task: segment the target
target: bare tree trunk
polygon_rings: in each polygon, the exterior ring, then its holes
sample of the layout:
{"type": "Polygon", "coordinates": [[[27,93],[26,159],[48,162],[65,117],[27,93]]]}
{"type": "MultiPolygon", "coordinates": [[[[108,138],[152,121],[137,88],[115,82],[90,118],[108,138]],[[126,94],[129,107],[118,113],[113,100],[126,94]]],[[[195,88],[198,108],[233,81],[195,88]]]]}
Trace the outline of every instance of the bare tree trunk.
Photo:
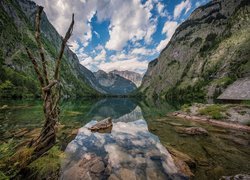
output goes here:
{"type": "Polygon", "coordinates": [[[47,72],[47,62],[45,58],[44,50],[42,44],[40,36],[41,36],[40,27],[41,16],[43,11],[43,7],[38,6],[36,15],[35,28],[36,32],[35,34],[36,40],[38,47],[42,65],[42,72],[40,71],[39,66],[37,62],[32,54],[28,48],[26,48],[27,53],[34,67],[34,69],[38,77],[40,84],[42,92],[43,104],[43,108],[45,119],[44,124],[39,136],[35,139],[30,142],[29,147],[34,149],[32,156],[29,161],[30,162],[24,163],[27,165],[42,155],[51,148],[55,144],[56,140],[56,132],[55,127],[58,121],[59,117],[59,110],[58,103],[60,98],[59,94],[59,74],[61,61],[66,44],[72,33],[74,24],[74,13],[72,16],[72,20],[68,30],[65,36],[62,40],[61,48],[58,56],[56,60],[55,72],[53,77],[50,79],[47,72]]]}

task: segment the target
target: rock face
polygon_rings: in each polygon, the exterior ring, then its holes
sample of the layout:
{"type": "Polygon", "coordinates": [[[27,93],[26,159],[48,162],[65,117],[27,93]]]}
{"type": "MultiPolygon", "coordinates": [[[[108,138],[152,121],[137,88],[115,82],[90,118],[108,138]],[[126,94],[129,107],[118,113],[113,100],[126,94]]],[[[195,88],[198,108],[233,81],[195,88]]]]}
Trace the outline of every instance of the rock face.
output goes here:
{"type": "Polygon", "coordinates": [[[227,88],[218,98],[218,99],[225,100],[250,100],[250,77],[246,77],[248,78],[243,78],[236,81],[227,88]]]}
{"type": "Polygon", "coordinates": [[[122,77],[119,75],[112,73],[107,73],[101,70],[98,71],[94,73],[97,83],[99,83],[101,87],[101,89],[107,93],[107,94],[116,95],[125,95],[130,93],[136,89],[136,85],[131,81],[122,77]]]}
{"type": "MultiPolygon", "coordinates": [[[[25,52],[25,47],[29,47],[34,54],[35,58],[38,60],[39,56],[34,35],[34,20],[36,12],[36,4],[29,0],[13,0],[9,1],[0,1],[0,47],[1,45],[0,54],[0,85],[2,83],[0,96],[13,96],[17,97],[30,96],[38,96],[40,93],[40,88],[38,84],[36,75],[33,69],[33,66],[25,52]]],[[[66,45],[64,56],[62,60],[61,72],[62,94],[67,97],[71,96],[92,96],[100,94],[96,90],[102,93],[105,93],[96,82],[96,80],[93,73],[80,64],[76,55],[66,45]]],[[[52,76],[54,64],[60,48],[62,38],[48,20],[45,13],[43,13],[41,23],[42,41],[44,46],[46,58],[48,60],[49,68],[49,74],[52,76]]]]}
{"type": "Polygon", "coordinates": [[[67,160],[66,158],[62,165],[62,171],[60,179],[68,180],[69,179],[81,179],[81,177],[93,177],[93,175],[99,179],[120,179],[124,180],[131,179],[150,179],[154,180],[173,179],[188,179],[188,177],[182,174],[175,165],[172,157],[165,147],[160,142],[157,136],[154,135],[149,132],[146,121],[142,119],[127,123],[121,122],[113,123],[113,128],[111,133],[104,134],[91,132],[88,128],[96,122],[92,121],[78,131],[78,135],[76,137],[66,148],[67,160]]]}
{"type": "Polygon", "coordinates": [[[166,48],[160,54],[157,60],[152,61],[149,65],[148,69],[143,79],[140,91],[149,97],[156,96],[178,99],[196,98],[203,99],[207,99],[216,97],[221,94],[227,86],[236,80],[241,77],[249,77],[250,75],[250,22],[250,2],[246,0],[214,0],[205,5],[198,8],[191,14],[189,18],[178,27],[166,48]]]}
{"type": "Polygon", "coordinates": [[[112,70],[114,71],[109,72],[111,73],[119,75],[122,77],[131,81],[138,87],[141,85],[142,79],[143,76],[140,74],[135,72],[129,71],[128,70],[124,71],[112,70]]]}

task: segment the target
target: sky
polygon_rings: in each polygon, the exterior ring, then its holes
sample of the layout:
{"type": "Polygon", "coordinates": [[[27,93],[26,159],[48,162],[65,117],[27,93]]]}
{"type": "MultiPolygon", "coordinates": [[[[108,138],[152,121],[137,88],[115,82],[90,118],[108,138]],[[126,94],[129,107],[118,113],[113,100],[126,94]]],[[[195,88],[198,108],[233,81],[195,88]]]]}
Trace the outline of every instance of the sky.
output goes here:
{"type": "Polygon", "coordinates": [[[188,18],[192,11],[199,6],[208,2],[210,0],[35,0],[36,3],[43,6],[49,20],[63,37],[71,21],[72,12],[75,14],[75,23],[73,33],[68,43],[72,51],[76,53],[79,59],[80,63],[90,70],[94,72],[101,69],[107,72],[114,70],[129,70],[144,74],[147,69],[148,63],[158,57],[161,51],[169,42],[176,29],[184,20],[188,18]]]}

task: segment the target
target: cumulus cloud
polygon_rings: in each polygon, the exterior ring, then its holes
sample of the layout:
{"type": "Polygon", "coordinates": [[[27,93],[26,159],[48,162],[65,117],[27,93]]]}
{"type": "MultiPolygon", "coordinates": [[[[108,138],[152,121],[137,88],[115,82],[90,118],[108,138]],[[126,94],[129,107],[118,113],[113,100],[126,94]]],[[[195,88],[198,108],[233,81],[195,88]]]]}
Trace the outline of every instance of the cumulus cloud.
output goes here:
{"type": "Polygon", "coordinates": [[[156,6],[157,6],[157,9],[158,13],[161,17],[165,17],[168,16],[168,12],[165,10],[164,9],[164,4],[163,4],[160,2],[158,2],[156,6]]]}
{"type": "Polygon", "coordinates": [[[134,48],[131,52],[131,54],[138,55],[147,55],[145,56],[149,55],[150,56],[155,54],[157,52],[153,49],[147,49],[142,47],[140,48],[134,48]]]}
{"type": "MultiPolygon", "coordinates": [[[[155,21],[151,21],[150,19],[152,15],[150,11],[153,5],[149,1],[142,5],[140,1],[132,0],[117,0],[110,3],[108,7],[106,7],[109,12],[106,16],[102,13],[100,19],[106,18],[110,18],[110,23],[109,30],[110,38],[107,42],[105,47],[110,50],[114,50],[119,51],[123,49],[126,46],[127,42],[131,40],[133,42],[141,40],[146,36],[146,41],[150,41],[151,36],[155,31],[156,28],[155,21]]],[[[100,16],[99,12],[97,10],[97,16],[100,16]]]]}
{"type": "MultiPolygon", "coordinates": [[[[75,12],[75,26],[73,34],[73,39],[80,38],[85,47],[92,38],[91,23],[90,25],[91,20],[96,13],[98,21],[110,20],[110,24],[109,29],[110,38],[106,44],[106,48],[110,50],[121,50],[126,44],[130,40],[134,42],[138,40],[142,40],[145,36],[146,41],[149,42],[151,41],[151,36],[155,31],[157,26],[155,21],[153,21],[150,19],[152,15],[150,11],[153,9],[155,1],[149,0],[144,4],[137,0],[118,0],[114,1],[110,0],[103,1],[97,0],[69,0],[71,1],[61,0],[54,1],[48,0],[34,0],[39,4],[45,7],[45,11],[47,14],[50,20],[59,32],[63,36],[70,22],[71,18],[71,13],[75,12]]],[[[99,37],[95,31],[94,32],[98,37],[99,37]]]]}
{"type": "Polygon", "coordinates": [[[99,68],[107,72],[114,70],[122,70],[120,71],[127,70],[134,71],[142,73],[147,69],[148,63],[147,61],[141,61],[135,58],[133,59],[121,61],[113,61],[99,64],[99,68]]]}
{"type": "Polygon", "coordinates": [[[94,58],[96,61],[100,61],[103,60],[103,62],[106,58],[106,50],[104,49],[102,49],[98,55],[94,58]]]}
{"type": "Polygon", "coordinates": [[[185,10],[185,14],[186,13],[190,10],[192,6],[190,0],[185,0],[183,1],[179,4],[175,6],[174,13],[174,19],[176,19],[180,17],[181,13],[185,10]]]}
{"type": "Polygon", "coordinates": [[[163,30],[162,28],[162,33],[163,35],[164,33],[166,38],[160,41],[160,42],[156,49],[157,49],[158,52],[162,52],[160,51],[163,50],[167,45],[175,31],[178,26],[178,23],[175,21],[167,21],[164,25],[163,30]]]}
{"type": "Polygon", "coordinates": [[[62,36],[64,36],[71,21],[72,12],[73,13],[75,13],[75,22],[74,29],[72,37],[69,41],[73,41],[78,39],[82,42],[84,46],[87,46],[92,37],[92,34],[90,22],[95,13],[95,12],[94,8],[87,8],[84,4],[85,1],[75,0],[65,1],[67,0],[34,0],[36,3],[45,7],[44,10],[46,13],[48,18],[53,25],[62,36]],[[83,13],[78,13],[80,12],[85,12],[83,13]]]}
{"type": "MultiPolygon", "coordinates": [[[[191,0],[185,0],[175,6],[173,12],[167,11],[168,7],[165,2],[156,0],[147,0],[143,2],[140,0],[33,0],[37,3],[45,7],[45,11],[50,21],[60,34],[64,35],[70,23],[72,13],[75,13],[75,24],[73,34],[69,43],[70,47],[77,55],[81,64],[92,70],[102,69],[107,71],[115,69],[126,70],[145,71],[148,63],[144,60],[149,56],[155,56],[165,47],[166,47],[177,27],[180,20],[180,16],[187,13],[192,7],[191,0]],[[109,37],[101,33],[103,31],[96,31],[94,23],[92,21],[97,19],[97,24],[108,20],[108,29],[109,37]],[[167,21],[163,27],[162,32],[164,39],[160,40],[157,38],[153,39],[154,36],[157,36],[156,31],[158,32],[158,23],[160,23],[166,19],[167,21]],[[91,48],[96,41],[90,44],[91,41],[98,39],[100,44],[91,49],[91,48]],[[98,38],[92,39],[93,36],[98,38]]],[[[208,0],[199,0],[203,2],[208,0]]],[[[196,6],[200,5],[196,2],[196,6]]]]}

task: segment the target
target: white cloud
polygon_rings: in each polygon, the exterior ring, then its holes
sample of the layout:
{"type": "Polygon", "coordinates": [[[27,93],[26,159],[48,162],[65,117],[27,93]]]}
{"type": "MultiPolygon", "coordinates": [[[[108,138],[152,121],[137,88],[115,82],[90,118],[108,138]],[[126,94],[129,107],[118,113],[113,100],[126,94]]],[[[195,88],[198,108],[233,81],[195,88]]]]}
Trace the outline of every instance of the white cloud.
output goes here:
{"type": "MultiPolygon", "coordinates": [[[[147,35],[147,40],[149,40],[151,36],[155,31],[155,27],[154,24],[151,24],[150,19],[152,15],[150,11],[153,5],[149,1],[142,5],[140,1],[132,0],[118,0],[110,2],[108,9],[111,13],[106,14],[110,17],[110,23],[109,30],[110,38],[106,44],[107,49],[119,51],[123,49],[126,45],[129,40],[135,42],[142,39],[147,35]],[[150,27],[154,25],[154,28],[150,27]]],[[[99,17],[99,13],[97,10],[97,16],[99,17]]],[[[101,18],[106,18],[102,16],[101,18]]]]}
{"type": "Polygon", "coordinates": [[[94,62],[93,58],[89,56],[90,57],[83,58],[85,59],[79,62],[84,66],[86,66],[93,63],[94,62]]]}
{"type": "Polygon", "coordinates": [[[166,38],[163,40],[161,40],[156,49],[157,49],[158,52],[162,52],[160,51],[163,50],[167,45],[173,35],[175,31],[178,26],[178,23],[175,21],[167,21],[164,25],[163,29],[162,30],[162,34],[165,34],[166,38]]]}
{"type": "Polygon", "coordinates": [[[96,61],[99,61],[103,60],[103,62],[106,58],[106,50],[104,49],[102,49],[100,53],[94,58],[96,61]]]}
{"type": "Polygon", "coordinates": [[[165,10],[164,9],[164,3],[163,5],[160,1],[158,4],[157,2],[157,10],[159,14],[161,17],[165,17],[168,16],[168,12],[165,10]]]}
{"type": "Polygon", "coordinates": [[[133,59],[121,61],[109,62],[105,62],[101,63],[98,67],[103,70],[107,72],[117,69],[115,70],[126,70],[135,71],[140,73],[144,73],[146,71],[148,64],[148,62],[146,61],[139,61],[139,60],[135,58],[133,59]]]}
{"type": "Polygon", "coordinates": [[[153,55],[157,52],[152,49],[147,49],[142,47],[140,48],[136,48],[131,51],[131,54],[140,55],[153,55]]]}
{"type": "Polygon", "coordinates": [[[166,21],[162,30],[162,34],[166,33],[166,37],[167,35],[168,37],[173,35],[178,25],[179,24],[175,21],[166,21]]]}
{"type": "Polygon", "coordinates": [[[53,25],[62,36],[66,33],[67,29],[69,26],[71,21],[72,13],[75,13],[75,22],[74,29],[72,37],[69,41],[73,41],[78,39],[82,42],[84,46],[87,46],[92,37],[92,35],[91,26],[89,22],[95,13],[95,10],[92,8],[86,8],[83,2],[84,1],[76,0],[72,0],[68,1],[62,0],[33,0],[38,4],[44,6],[44,10],[46,13],[48,18],[53,25]],[[85,12],[83,13],[78,13],[80,12],[85,12]]]}
{"type": "Polygon", "coordinates": [[[110,56],[110,60],[113,61],[122,61],[130,59],[136,58],[136,56],[132,54],[127,54],[124,52],[119,52],[115,53],[115,54],[110,56]]]}
{"type": "Polygon", "coordinates": [[[100,35],[95,31],[93,31],[94,34],[99,38],[100,38],[100,35]]]}
{"type": "Polygon", "coordinates": [[[186,13],[190,10],[192,5],[191,4],[190,0],[185,0],[183,1],[179,4],[175,6],[174,13],[174,19],[176,19],[180,17],[181,13],[185,10],[185,14],[186,13]]]}
{"type": "Polygon", "coordinates": [[[74,52],[76,53],[79,49],[80,47],[79,43],[76,41],[72,41],[69,45],[70,49],[74,52]]]}

